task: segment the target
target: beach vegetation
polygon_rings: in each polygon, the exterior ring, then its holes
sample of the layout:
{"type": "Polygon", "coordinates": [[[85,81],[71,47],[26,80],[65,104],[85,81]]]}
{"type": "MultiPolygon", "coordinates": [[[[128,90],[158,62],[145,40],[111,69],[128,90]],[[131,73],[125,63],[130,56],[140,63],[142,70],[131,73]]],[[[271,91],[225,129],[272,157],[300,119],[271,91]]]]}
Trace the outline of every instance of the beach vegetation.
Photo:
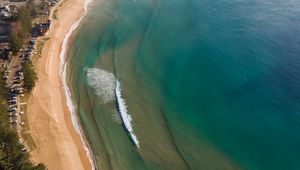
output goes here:
{"type": "Polygon", "coordinates": [[[41,53],[45,43],[44,40],[40,40],[39,42],[38,40],[37,49],[37,54],[36,55],[40,57],[41,57],[41,53]]]}
{"type": "Polygon", "coordinates": [[[34,0],[28,0],[26,4],[27,9],[29,10],[32,17],[35,18],[38,16],[38,10],[36,6],[34,4],[34,0]]]}
{"type": "Polygon", "coordinates": [[[29,61],[25,63],[23,68],[24,70],[24,88],[26,91],[30,91],[35,87],[36,79],[37,81],[37,76],[34,69],[32,62],[29,59],[29,61]]]}
{"type": "MultiPolygon", "coordinates": [[[[4,99],[5,99],[6,94],[6,90],[5,86],[6,84],[4,80],[3,79],[0,79],[0,99],[0,103],[4,102],[2,101],[1,100],[4,99]]],[[[3,71],[1,71],[0,74],[0,78],[2,78],[4,75],[3,71]]]]}
{"type": "Polygon", "coordinates": [[[57,14],[58,10],[56,8],[53,13],[53,19],[57,19],[57,14]]]}
{"type": "Polygon", "coordinates": [[[9,35],[9,43],[13,54],[16,54],[21,49],[24,42],[27,42],[31,34],[32,30],[32,18],[30,10],[25,7],[21,7],[19,10],[19,13],[16,21],[11,23],[11,27],[9,35]]]}
{"type": "Polygon", "coordinates": [[[22,45],[22,40],[20,36],[19,36],[17,31],[13,29],[12,29],[9,34],[9,42],[11,49],[13,53],[14,54],[15,54],[21,49],[22,45]]]}
{"type": "Polygon", "coordinates": [[[37,54],[35,54],[39,57],[41,57],[42,50],[46,42],[47,41],[51,38],[48,37],[46,37],[44,38],[39,41],[38,40],[37,49],[37,54]]]}
{"type": "Polygon", "coordinates": [[[29,9],[26,7],[21,7],[19,11],[18,19],[18,23],[19,21],[21,25],[21,29],[20,31],[21,35],[23,38],[27,38],[31,35],[32,29],[32,18],[30,9],[29,9]]]}
{"type": "MultiPolygon", "coordinates": [[[[0,169],[4,169],[4,170],[8,169],[15,170],[13,169],[32,170],[43,170],[47,168],[42,164],[35,165],[30,161],[29,157],[29,153],[24,150],[24,146],[19,142],[19,139],[17,134],[14,130],[10,128],[9,118],[7,112],[6,113],[7,104],[5,98],[6,100],[6,92],[7,90],[5,86],[5,81],[2,79],[0,79],[0,145],[0,169]]],[[[0,77],[1,77],[5,74],[2,72],[0,72],[0,77]]]]}

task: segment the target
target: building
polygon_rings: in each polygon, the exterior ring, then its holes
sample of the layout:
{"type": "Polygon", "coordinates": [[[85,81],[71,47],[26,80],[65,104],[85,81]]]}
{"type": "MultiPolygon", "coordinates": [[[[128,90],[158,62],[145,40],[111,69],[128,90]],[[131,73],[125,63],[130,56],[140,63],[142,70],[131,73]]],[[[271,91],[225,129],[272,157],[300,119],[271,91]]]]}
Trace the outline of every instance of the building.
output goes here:
{"type": "Polygon", "coordinates": [[[43,22],[35,25],[32,31],[32,36],[34,37],[43,36],[49,31],[51,23],[51,21],[52,20],[48,19],[43,22]]]}

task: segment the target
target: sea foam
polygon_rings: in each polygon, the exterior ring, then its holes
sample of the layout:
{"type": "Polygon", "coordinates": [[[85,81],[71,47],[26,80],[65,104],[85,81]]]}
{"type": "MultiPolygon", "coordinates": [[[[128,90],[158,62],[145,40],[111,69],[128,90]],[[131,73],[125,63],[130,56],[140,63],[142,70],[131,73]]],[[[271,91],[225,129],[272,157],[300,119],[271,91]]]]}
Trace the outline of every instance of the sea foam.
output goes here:
{"type": "Polygon", "coordinates": [[[104,103],[112,101],[115,99],[114,89],[116,88],[115,85],[116,80],[113,74],[107,71],[101,69],[93,68],[89,68],[85,70],[87,71],[86,72],[88,85],[92,87],[95,91],[98,96],[101,97],[104,102],[104,103]]]}
{"type": "Polygon", "coordinates": [[[76,132],[78,133],[82,142],[84,146],[84,148],[90,163],[93,170],[96,170],[96,168],[93,155],[91,150],[83,134],[81,127],[79,126],[77,118],[75,112],[75,106],[71,98],[71,94],[69,89],[67,85],[67,79],[66,81],[67,75],[67,62],[65,61],[65,57],[69,41],[70,38],[72,34],[78,27],[80,23],[86,15],[87,14],[88,6],[92,1],[93,0],[85,0],[84,7],[84,14],[74,23],[73,24],[68,32],[65,36],[62,45],[62,47],[60,55],[60,74],[64,89],[64,92],[66,97],[66,101],[68,108],[70,112],[71,120],[76,132]]]}
{"type": "Polygon", "coordinates": [[[129,133],[131,138],[137,147],[139,148],[139,142],[133,131],[132,124],[131,125],[132,118],[127,112],[127,107],[124,99],[122,98],[120,84],[117,80],[116,82],[116,86],[115,91],[118,105],[118,109],[121,115],[121,117],[125,127],[129,133]]]}
{"type": "Polygon", "coordinates": [[[106,102],[111,101],[116,99],[119,113],[120,113],[121,119],[132,140],[137,147],[139,147],[139,142],[136,136],[133,131],[132,125],[131,123],[132,119],[131,115],[128,114],[127,107],[125,101],[122,97],[120,84],[112,73],[109,72],[101,69],[95,68],[87,68],[86,71],[87,79],[89,87],[90,86],[95,90],[96,94],[100,97],[106,102]]]}

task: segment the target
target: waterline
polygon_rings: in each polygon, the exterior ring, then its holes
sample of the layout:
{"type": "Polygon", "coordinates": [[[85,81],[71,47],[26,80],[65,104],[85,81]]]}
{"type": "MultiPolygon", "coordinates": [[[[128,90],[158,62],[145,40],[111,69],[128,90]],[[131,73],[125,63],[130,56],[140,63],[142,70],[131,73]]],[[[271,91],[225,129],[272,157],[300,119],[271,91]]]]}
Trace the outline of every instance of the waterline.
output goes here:
{"type": "Polygon", "coordinates": [[[69,31],[65,36],[62,45],[62,49],[60,55],[60,76],[63,84],[65,96],[66,96],[66,103],[70,112],[71,120],[75,130],[79,135],[82,142],[84,146],[85,151],[90,163],[93,170],[95,170],[96,169],[94,157],[90,147],[85,138],[83,134],[83,132],[78,122],[75,111],[75,106],[71,98],[71,94],[69,89],[67,85],[67,62],[65,61],[65,57],[68,47],[69,40],[72,34],[78,27],[81,22],[86,15],[88,6],[92,1],[93,0],[85,0],[84,7],[84,12],[82,16],[72,25],[69,31]]]}

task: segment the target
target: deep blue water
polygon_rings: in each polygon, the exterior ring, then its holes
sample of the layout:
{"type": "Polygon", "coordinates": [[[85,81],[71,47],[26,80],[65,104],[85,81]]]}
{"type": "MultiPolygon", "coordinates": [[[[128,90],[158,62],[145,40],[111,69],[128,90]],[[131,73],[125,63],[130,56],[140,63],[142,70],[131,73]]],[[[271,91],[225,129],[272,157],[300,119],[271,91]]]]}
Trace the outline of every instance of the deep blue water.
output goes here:
{"type": "MultiPolygon", "coordinates": [[[[93,91],[86,82],[85,68],[96,67],[113,73],[121,82],[123,97],[127,104],[135,133],[141,144],[141,149],[136,149],[132,144],[124,127],[119,124],[114,124],[111,115],[113,104],[94,104],[85,105],[87,99],[77,99],[77,104],[82,108],[93,107],[93,111],[89,109],[79,109],[79,115],[88,138],[96,155],[99,155],[98,161],[103,160],[102,152],[106,152],[107,164],[116,164],[122,162],[122,168],[133,169],[175,169],[234,169],[300,169],[300,1],[260,0],[218,0],[214,1],[204,0],[115,0],[96,5],[81,28],[73,45],[71,65],[75,71],[71,71],[71,83],[75,86],[73,91],[77,97],[89,92],[90,99],[93,91]],[[100,146],[100,139],[106,143],[100,146]],[[97,133],[100,138],[93,139],[97,133]],[[91,114],[94,118],[85,118],[91,114]],[[96,125],[100,130],[95,130],[96,125]]],[[[107,166],[101,163],[97,166],[121,168],[115,165],[107,166]]]]}

